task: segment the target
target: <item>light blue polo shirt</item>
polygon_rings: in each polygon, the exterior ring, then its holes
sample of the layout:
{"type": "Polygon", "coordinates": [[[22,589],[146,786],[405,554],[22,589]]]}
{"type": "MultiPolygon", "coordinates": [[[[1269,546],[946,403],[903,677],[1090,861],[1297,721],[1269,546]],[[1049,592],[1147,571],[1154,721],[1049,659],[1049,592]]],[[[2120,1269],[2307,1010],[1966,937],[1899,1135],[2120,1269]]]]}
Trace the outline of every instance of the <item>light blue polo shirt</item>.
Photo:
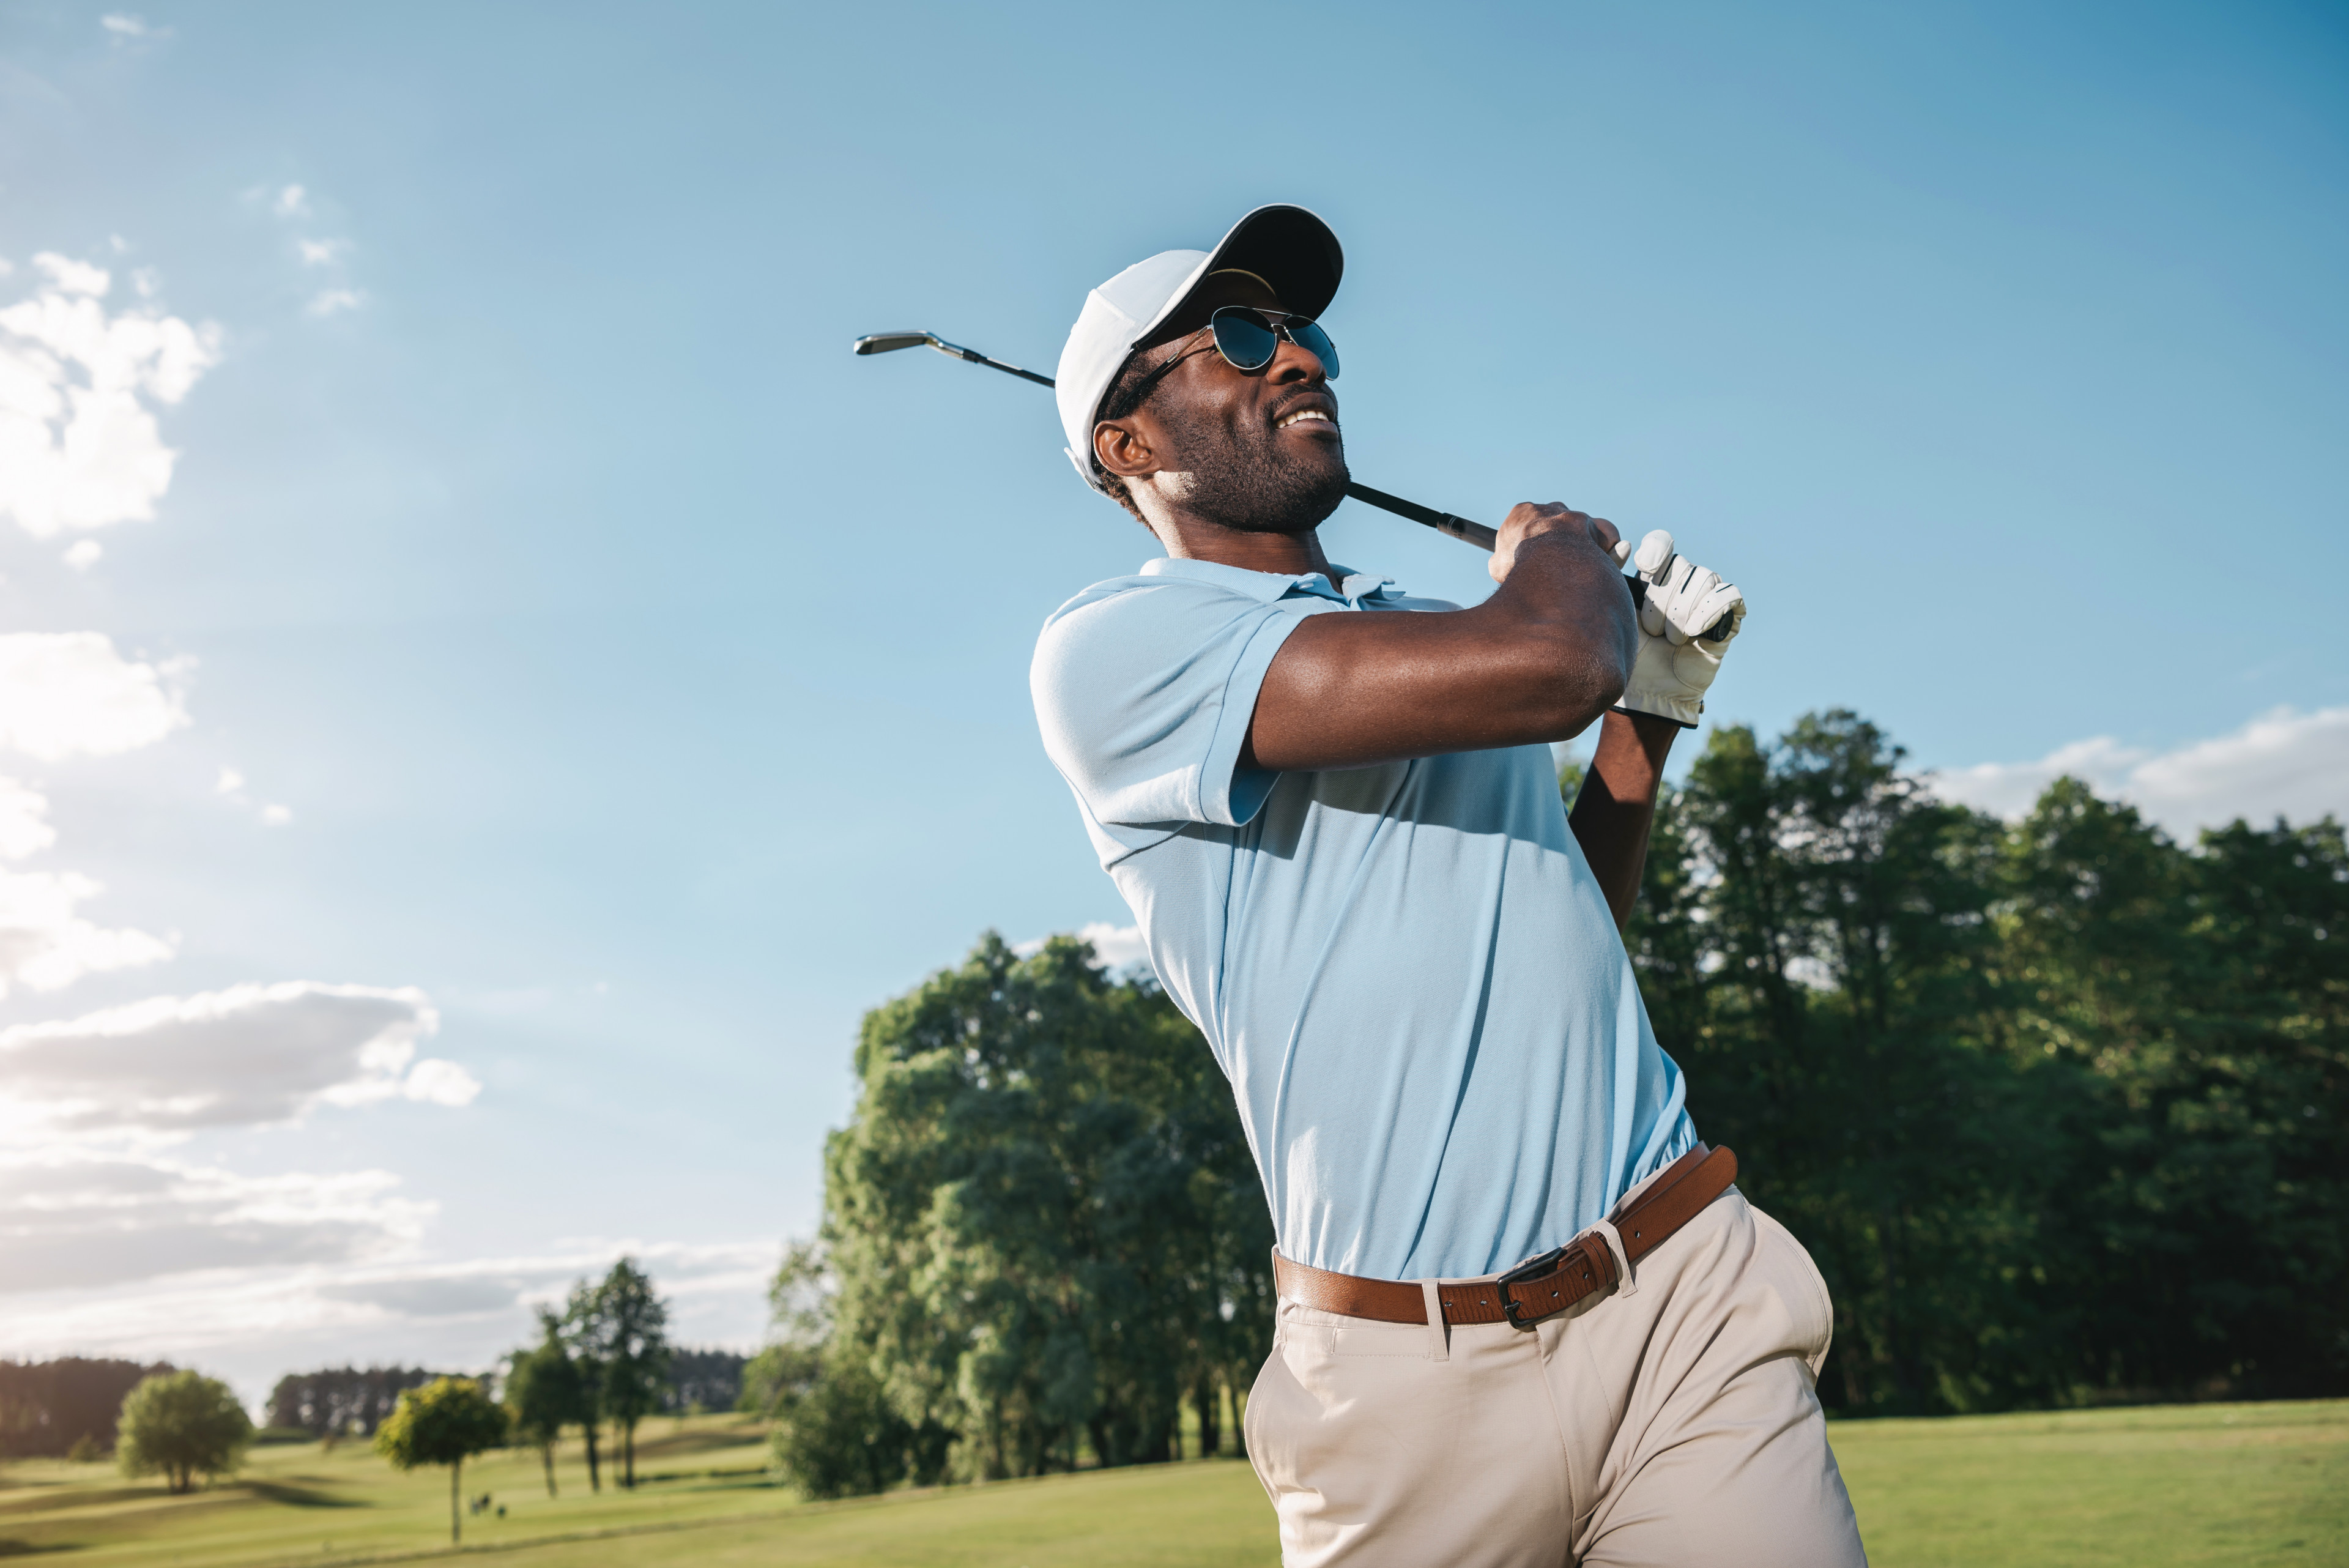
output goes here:
{"type": "Polygon", "coordinates": [[[1566,821],[1547,746],[1475,751],[1366,768],[1278,774],[1237,765],[1263,675],[1288,635],[1310,614],[1458,610],[1371,576],[1273,576],[1206,562],[1160,559],[1077,595],[1045,623],[1030,674],[1045,748],[1071,787],[1097,853],[1134,913],[1161,983],[1203,1033],[1233,1086],[1284,1255],[1322,1268],[1388,1279],[1485,1275],[1566,1241],[1610,1210],[1625,1190],[1694,1145],[1680,1072],[1656,1044],[1613,918],[1566,821]]]}

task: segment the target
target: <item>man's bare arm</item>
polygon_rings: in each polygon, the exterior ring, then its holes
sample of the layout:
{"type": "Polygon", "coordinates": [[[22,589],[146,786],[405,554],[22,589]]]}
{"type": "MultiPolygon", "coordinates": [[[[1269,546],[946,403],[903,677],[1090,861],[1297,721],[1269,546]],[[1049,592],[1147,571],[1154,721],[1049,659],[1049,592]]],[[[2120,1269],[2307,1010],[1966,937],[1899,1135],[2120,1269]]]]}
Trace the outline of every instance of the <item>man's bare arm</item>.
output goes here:
{"type": "Polygon", "coordinates": [[[1443,753],[1565,739],[1580,732],[1617,700],[1629,675],[1639,633],[1634,609],[1611,553],[1617,538],[1612,524],[1559,506],[1520,505],[1510,513],[1495,561],[1502,587],[1480,606],[1445,614],[1324,615],[1309,618],[1291,634],[1266,673],[1251,723],[1245,763],[1278,772],[1350,767],[1443,753]]]}
{"type": "Polygon", "coordinates": [[[1682,727],[1669,719],[1610,711],[1604,719],[1598,746],[1568,820],[1620,930],[1626,926],[1639,893],[1656,800],[1667,755],[1682,727]]]}

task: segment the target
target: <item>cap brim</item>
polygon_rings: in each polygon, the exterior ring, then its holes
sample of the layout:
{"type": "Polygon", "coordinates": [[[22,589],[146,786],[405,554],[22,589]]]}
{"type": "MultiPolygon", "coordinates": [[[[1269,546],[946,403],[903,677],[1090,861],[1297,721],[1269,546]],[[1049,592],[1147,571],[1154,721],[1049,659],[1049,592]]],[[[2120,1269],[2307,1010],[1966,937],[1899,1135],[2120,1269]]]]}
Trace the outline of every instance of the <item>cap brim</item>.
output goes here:
{"type": "Polygon", "coordinates": [[[1343,273],[1343,251],[1332,229],[1314,213],[1296,205],[1272,204],[1249,211],[1231,229],[1134,340],[1143,344],[1165,322],[1180,313],[1207,277],[1223,270],[1239,270],[1254,274],[1268,284],[1283,308],[1307,317],[1319,317],[1335,296],[1343,273]]]}

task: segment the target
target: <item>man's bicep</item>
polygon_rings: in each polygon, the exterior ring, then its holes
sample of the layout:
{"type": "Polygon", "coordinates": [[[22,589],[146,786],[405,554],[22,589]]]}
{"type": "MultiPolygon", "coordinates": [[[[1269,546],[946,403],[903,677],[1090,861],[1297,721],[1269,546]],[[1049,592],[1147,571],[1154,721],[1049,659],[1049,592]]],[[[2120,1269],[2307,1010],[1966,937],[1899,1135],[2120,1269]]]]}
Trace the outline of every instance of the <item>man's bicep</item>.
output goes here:
{"type": "Polygon", "coordinates": [[[1519,638],[1496,635],[1489,618],[1470,610],[1430,613],[1366,613],[1318,615],[1298,628],[1272,659],[1258,692],[1242,763],[1275,772],[1361,766],[1422,756],[1566,738],[1560,724],[1588,722],[1553,700],[1547,662],[1552,652],[1519,638]]]}
{"type": "Polygon", "coordinates": [[[1248,778],[1241,759],[1258,681],[1299,618],[1257,602],[1180,592],[1094,603],[1051,623],[1040,642],[1030,680],[1047,752],[1098,822],[1132,825],[1196,822],[1233,825],[1252,816],[1271,780],[1248,778]]]}

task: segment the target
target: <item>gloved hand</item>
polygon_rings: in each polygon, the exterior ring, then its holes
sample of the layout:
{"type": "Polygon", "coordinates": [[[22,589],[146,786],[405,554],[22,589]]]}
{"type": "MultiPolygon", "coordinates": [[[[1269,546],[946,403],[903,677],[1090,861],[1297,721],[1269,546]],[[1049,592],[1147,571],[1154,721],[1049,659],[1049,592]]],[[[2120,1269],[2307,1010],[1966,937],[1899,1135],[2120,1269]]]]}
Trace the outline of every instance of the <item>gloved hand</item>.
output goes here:
{"type": "Polygon", "coordinates": [[[1627,540],[1616,545],[1618,559],[1632,566],[1645,589],[1639,615],[1642,633],[1633,669],[1617,711],[1652,714],[1693,729],[1703,708],[1703,695],[1717,673],[1728,643],[1741,628],[1746,607],[1741,591],[1712,571],[1675,555],[1673,537],[1667,530],[1649,532],[1634,552],[1627,540]]]}

